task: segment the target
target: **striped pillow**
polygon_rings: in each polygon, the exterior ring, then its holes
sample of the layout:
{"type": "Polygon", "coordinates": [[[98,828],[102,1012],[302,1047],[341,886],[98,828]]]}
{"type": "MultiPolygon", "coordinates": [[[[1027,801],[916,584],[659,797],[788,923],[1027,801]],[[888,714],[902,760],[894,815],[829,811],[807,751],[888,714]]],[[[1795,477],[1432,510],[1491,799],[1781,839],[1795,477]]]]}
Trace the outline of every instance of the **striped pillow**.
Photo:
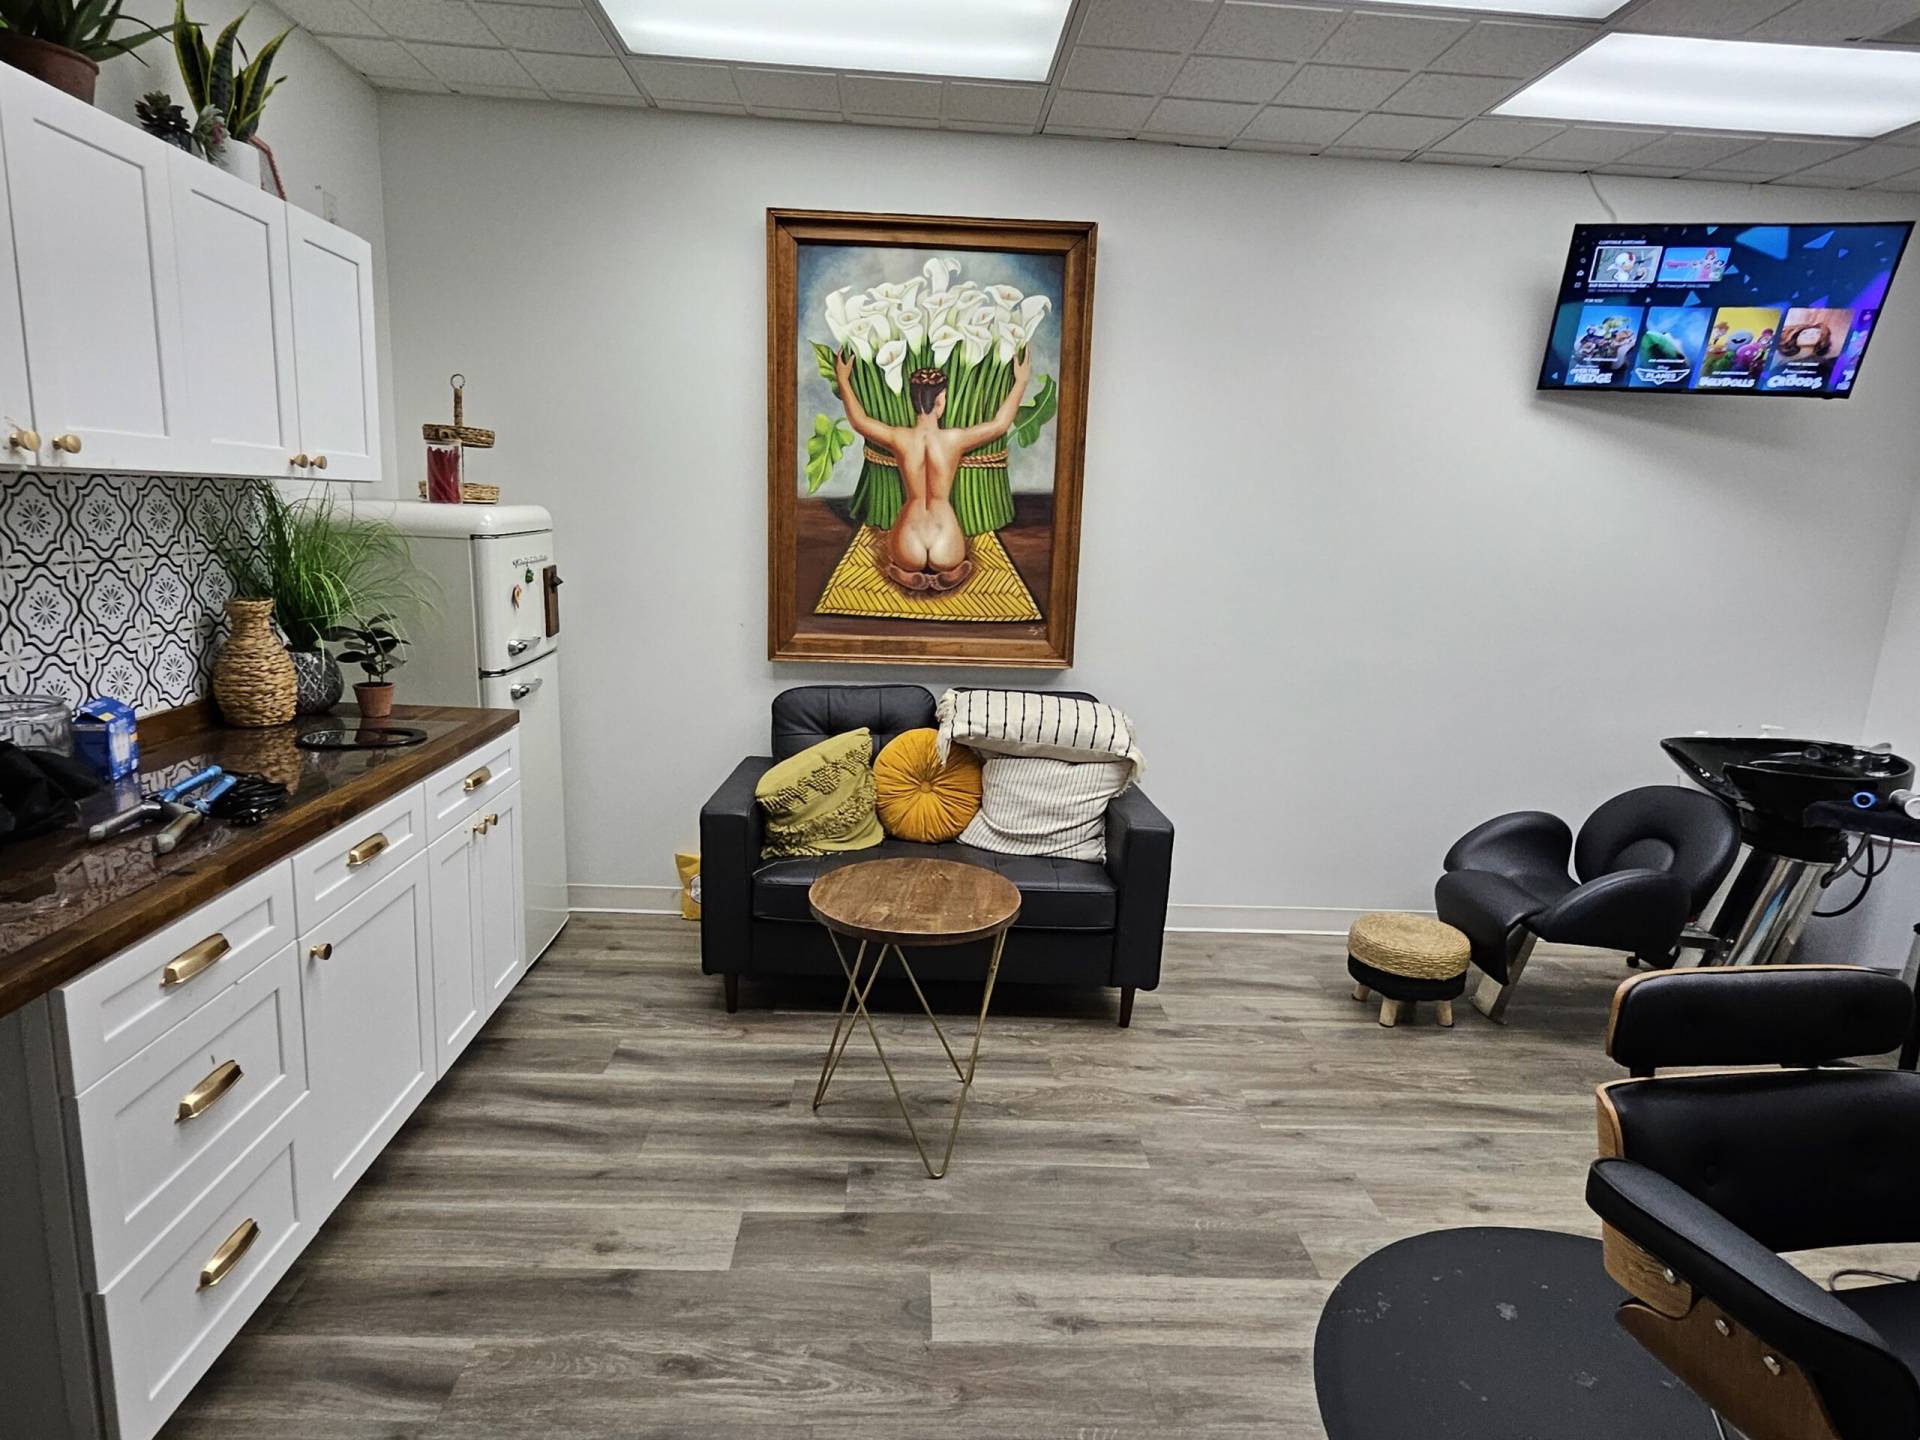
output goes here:
{"type": "Polygon", "coordinates": [[[1128,760],[1072,761],[1030,756],[989,757],[983,763],[981,808],[959,837],[961,843],[997,853],[1105,861],[1106,810],[1110,801],[1129,786],[1131,770],[1128,760]]]}
{"type": "Polygon", "coordinates": [[[1129,779],[1138,782],[1145,766],[1129,719],[1124,713],[1103,703],[1038,692],[975,690],[948,690],[937,704],[939,727],[937,754],[943,764],[954,742],[985,753],[1037,757],[1080,762],[1122,759],[1129,763],[1129,779]]]}

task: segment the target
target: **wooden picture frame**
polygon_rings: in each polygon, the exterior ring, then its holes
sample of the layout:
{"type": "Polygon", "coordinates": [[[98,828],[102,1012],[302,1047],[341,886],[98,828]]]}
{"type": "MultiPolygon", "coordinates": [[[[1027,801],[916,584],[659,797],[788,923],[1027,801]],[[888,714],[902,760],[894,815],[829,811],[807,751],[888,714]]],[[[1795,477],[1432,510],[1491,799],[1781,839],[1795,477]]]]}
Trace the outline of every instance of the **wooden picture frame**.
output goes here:
{"type": "Polygon", "coordinates": [[[768,655],[771,660],[1066,668],[1072,665],[1097,226],[1093,223],[767,210],[768,372],[768,655]],[[959,452],[961,429],[980,444],[959,452]]]}

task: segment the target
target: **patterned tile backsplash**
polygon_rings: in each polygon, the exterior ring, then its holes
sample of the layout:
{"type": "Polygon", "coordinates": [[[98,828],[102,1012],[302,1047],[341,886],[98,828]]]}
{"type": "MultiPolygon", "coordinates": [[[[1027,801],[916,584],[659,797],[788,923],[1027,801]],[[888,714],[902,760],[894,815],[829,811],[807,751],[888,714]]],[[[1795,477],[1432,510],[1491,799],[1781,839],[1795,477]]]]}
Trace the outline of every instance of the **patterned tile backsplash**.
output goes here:
{"type": "Polygon", "coordinates": [[[231,585],[211,554],[207,538],[234,521],[248,494],[244,482],[222,479],[0,472],[0,691],[56,693],[75,701],[101,693],[129,701],[143,713],[189,703],[205,695],[231,585]]]}

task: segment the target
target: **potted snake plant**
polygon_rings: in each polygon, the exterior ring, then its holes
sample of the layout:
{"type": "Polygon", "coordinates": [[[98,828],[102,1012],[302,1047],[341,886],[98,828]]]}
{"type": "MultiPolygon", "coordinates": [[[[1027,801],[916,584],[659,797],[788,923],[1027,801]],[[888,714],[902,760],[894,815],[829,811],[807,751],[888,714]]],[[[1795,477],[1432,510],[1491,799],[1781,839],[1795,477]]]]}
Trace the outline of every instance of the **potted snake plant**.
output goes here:
{"type": "Polygon", "coordinates": [[[166,31],[123,17],[121,0],[0,0],[0,62],[21,70],[91,105],[94,97],[100,62],[133,51],[166,31]],[[123,23],[136,28],[115,32],[123,23]]]}
{"type": "Polygon", "coordinates": [[[210,162],[258,188],[261,180],[262,144],[256,139],[265,104],[284,78],[270,78],[274,59],[293,27],[268,40],[249,60],[238,35],[250,9],[226,25],[209,48],[201,25],[187,18],[183,0],[177,0],[171,32],[176,58],[194,119],[194,140],[210,162]]]}

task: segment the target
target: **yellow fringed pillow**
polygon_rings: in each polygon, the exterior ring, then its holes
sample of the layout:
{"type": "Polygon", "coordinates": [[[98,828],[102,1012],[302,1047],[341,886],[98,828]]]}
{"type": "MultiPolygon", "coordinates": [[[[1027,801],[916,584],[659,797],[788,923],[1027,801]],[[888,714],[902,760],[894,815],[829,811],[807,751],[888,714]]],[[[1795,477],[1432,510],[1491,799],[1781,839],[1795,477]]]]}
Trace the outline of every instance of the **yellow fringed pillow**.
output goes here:
{"type": "Polygon", "coordinates": [[[980,810],[982,792],[981,763],[968,751],[956,745],[944,766],[936,756],[938,732],[931,727],[903,732],[883,748],[873,765],[878,816],[887,833],[910,842],[939,843],[954,840],[980,810]]]}
{"type": "Polygon", "coordinates": [[[772,766],[756,784],[756,800],[766,813],[763,859],[808,857],[869,848],[885,839],[875,811],[870,731],[863,728],[827,739],[772,766]]]}

